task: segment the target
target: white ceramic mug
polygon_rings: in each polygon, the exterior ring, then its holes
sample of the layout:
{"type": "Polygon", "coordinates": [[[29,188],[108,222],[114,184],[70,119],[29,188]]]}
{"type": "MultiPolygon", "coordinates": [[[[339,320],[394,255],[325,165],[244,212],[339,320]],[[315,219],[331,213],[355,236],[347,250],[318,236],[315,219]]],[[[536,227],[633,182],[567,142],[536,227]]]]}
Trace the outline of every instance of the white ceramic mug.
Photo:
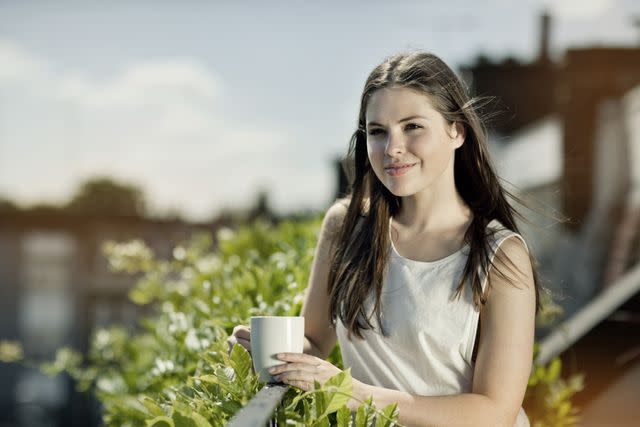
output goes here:
{"type": "Polygon", "coordinates": [[[266,369],[274,366],[286,363],[276,358],[277,353],[287,352],[302,353],[304,345],[304,317],[298,316],[255,316],[251,318],[251,353],[255,372],[259,375],[260,381],[269,383],[275,381],[266,369]]]}

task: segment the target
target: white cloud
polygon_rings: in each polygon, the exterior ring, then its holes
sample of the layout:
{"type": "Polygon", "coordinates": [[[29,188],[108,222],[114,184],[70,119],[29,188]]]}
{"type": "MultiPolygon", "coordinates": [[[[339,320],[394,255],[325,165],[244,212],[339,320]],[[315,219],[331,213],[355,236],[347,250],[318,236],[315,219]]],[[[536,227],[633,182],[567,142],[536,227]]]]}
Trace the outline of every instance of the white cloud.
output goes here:
{"type": "Polygon", "coordinates": [[[32,56],[14,44],[4,40],[0,40],[0,85],[14,84],[26,81],[35,77],[42,78],[43,71],[46,71],[46,64],[32,56]]]}
{"type": "Polygon", "coordinates": [[[616,6],[616,0],[544,0],[543,3],[546,8],[556,17],[569,19],[585,19],[596,18],[616,6]]]}
{"type": "Polygon", "coordinates": [[[196,62],[188,59],[183,60],[149,61],[130,65],[117,76],[111,80],[102,82],[92,80],[90,76],[75,73],[63,76],[59,85],[60,97],[76,103],[88,109],[113,108],[142,108],[164,101],[168,98],[179,99],[184,97],[190,100],[201,99],[206,101],[215,99],[219,84],[211,73],[196,62]]]}
{"type": "Polygon", "coordinates": [[[0,43],[0,193],[27,203],[43,200],[60,201],[68,197],[82,179],[95,174],[105,174],[141,184],[158,210],[177,208],[195,219],[207,218],[221,206],[249,204],[255,197],[256,185],[273,182],[287,186],[276,174],[287,163],[286,147],[292,138],[287,130],[253,126],[247,121],[227,116],[221,103],[222,83],[214,74],[196,61],[187,58],[129,64],[116,74],[101,79],[80,70],[54,72],[52,65],[34,57],[19,47],[5,41],[0,43]]]}

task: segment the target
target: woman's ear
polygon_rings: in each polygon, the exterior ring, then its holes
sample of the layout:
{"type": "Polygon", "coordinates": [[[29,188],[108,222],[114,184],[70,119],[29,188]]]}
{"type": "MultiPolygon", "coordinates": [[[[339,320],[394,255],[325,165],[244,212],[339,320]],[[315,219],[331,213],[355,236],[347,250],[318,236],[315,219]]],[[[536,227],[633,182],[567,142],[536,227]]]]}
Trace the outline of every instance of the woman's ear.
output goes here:
{"type": "Polygon", "coordinates": [[[465,129],[462,123],[458,122],[452,122],[450,129],[450,136],[455,149],[459,148],[464,142],[465,138],[465,129]]]}

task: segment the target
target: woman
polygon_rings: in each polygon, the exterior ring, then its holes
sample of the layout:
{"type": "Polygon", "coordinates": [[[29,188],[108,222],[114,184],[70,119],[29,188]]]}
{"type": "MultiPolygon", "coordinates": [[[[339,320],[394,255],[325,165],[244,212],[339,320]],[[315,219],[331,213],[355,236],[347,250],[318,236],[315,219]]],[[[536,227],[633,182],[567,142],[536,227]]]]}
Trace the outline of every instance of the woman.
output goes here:
{"type": "MultiPolygon", "coordinates": [[[[409,426],[509,426],[530,424],[521,407],[531,367],[535,316],[538,306],[538,280],[526,245],[517,230],[512,209],[489,161],[486,131],[465,88],[449,67],[436,56],[419,51],[392,56],[375,68],[367,79],[361,101],[358,127],[352,138],[349,151],[353,164],[351,194],[330,207],[324,218],[301,316],[305,317],[305,354],[280,354],[283,364],[272,369],[272,374],[282,382],[307,390],[338,373],[339,369],[324,360],[339,340],[345,366],[352,369],[354,398],[347,404],[353,409],[370,395],[378,408],[397,401],[400,423],[409,426]]],[[[232,339],[250,350],[248,327],[235,327],[232,339]]]]}

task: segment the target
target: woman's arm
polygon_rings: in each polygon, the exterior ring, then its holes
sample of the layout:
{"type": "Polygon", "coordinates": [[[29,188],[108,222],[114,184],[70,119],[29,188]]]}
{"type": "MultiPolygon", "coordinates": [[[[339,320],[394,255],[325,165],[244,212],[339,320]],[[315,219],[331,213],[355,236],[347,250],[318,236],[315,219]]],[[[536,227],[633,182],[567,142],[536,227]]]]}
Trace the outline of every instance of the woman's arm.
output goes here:
{"type": "MultiPolygon", "coordinates": [[[[480,313],[482,318],[478,353],[474,371],[472,393],[447,396],[418,396],[403,392],[367,385],[354,380],[354,392],[357,398],[363,400],[371,396],[378,409],[397,401],[399,412],[399,422],[408,426],[453,426],[457,425],[490,426],[513,426],[523,400],[531,367],[535,324],[535,292],[531,265],[527,251],[520,239],[511,237],[505,240],[496,254],[495,265],[506,276],[502,276],[492,269],[489,274],[490,291],[487,295],[487,302],[480,313]]],[[[358,403],[351,401],[351,406],[356,407],[358,403]]]]}
{"type": "Polygon", "coordinates": [[[324,359],[329,356],[335,345],[337,337],[334,329],[331,325],[328,313],[329,307],[328,284],[329,265],[331,252],[331,245],[345,217],[347,208],[342,202],[338,201],[329,208],[323,220],[312,264],[309,281],[301,313],[305,318],[305,339],[304,352],[324,359]]]}

